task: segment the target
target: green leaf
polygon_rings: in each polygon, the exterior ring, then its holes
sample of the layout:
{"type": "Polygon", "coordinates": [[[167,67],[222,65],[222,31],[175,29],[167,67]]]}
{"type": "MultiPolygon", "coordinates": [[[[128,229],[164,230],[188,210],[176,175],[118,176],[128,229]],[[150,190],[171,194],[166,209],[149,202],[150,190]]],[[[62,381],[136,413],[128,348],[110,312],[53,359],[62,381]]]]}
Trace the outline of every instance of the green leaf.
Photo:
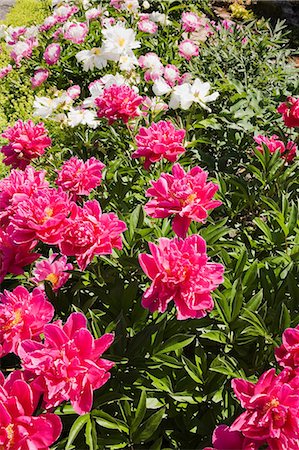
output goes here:
{"type": "Polygon", "coordinates": [[[124,433],[129,434],[129,430],[128,425],[124,422],[118,419],[116,419],[111,416],[103,411],[93,410],[92,415],[97,423],[99,425],[105,428],[110,429],[114,429],[124,433]]]}
{"type": "Polygon", "coordinates": [[[141,393],[138,405],[136,411],[134,419],[130,428],[130,434],[132,434],[137,430],[143,419],[145,415],[146,411],[146,391],[142,390],[141,393]]]}
{"type": "Polygon", "coordinates": [[[133,442],[135,443],[139,443],[144,442],[150,439],[153,435],[159,426],[163,418],[165,411],[165,407],[164,407],[159,410],[150,416],[145,422],[141,424],[140,428],[133,437],[133,442]]]}
{"type": "Polygon", "coordinates": [[[90,415],[89,414],[85,414],[85,415],[80,416],[76,419],[71,428],[69,432],[69,435],[68,440],[66,444],[65,450],[71,450],[72,448],[71,444],[73,443],[79,433],[82,429],[87,423],[90,419],[90,415]]]}
{"type": "Polygon", "coordinates": [[[86,425],[85,436],[86,444],[87,444],[90,450],[97,450],[97,436],[95,427],[94,422],[91,418],[89,415],[89,417],[86,425]]]}
{"type": "Polygon", "coordinates": [[[177,350],[181,349],[188,345],[194,340],[195,336],[196,335],[190,336],[183,334],[176,334],[169,339],[163,344],[161,345],[155,353],[157,355],[164,353],[166,353],[177,350]]]}
{"type": "Polygon", "coordinates": [[[197,366],[194,364],[187,358],[182,355],[182,360],[184,364],[184,367],[186,371],[193,380],[197,383],[201,384],[203,383],[202,376],[201,378],[202,373],[198,370],[197,366]]]}
{"type": "Polygon", "coordinates": [[[227,335],[221,331],[214,330],[216,331],[209,331],[205,332],[200,336],[201,338],[211,340],[216,342],[223,343],[223,344],[227,343],[227,335]]]}

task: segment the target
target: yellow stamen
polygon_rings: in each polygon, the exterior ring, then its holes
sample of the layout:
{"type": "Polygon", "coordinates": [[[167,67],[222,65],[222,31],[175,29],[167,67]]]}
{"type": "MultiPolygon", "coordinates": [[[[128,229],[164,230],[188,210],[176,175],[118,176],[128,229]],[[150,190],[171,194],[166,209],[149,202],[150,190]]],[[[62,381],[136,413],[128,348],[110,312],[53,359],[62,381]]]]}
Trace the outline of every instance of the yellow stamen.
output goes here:
{"type": "Polygon", "coordinates": [[[59,279],[59,278],[56,274],[52,273],[51,273],[44,279],[51,282],[54,287],[57,283],[59,279]]]}

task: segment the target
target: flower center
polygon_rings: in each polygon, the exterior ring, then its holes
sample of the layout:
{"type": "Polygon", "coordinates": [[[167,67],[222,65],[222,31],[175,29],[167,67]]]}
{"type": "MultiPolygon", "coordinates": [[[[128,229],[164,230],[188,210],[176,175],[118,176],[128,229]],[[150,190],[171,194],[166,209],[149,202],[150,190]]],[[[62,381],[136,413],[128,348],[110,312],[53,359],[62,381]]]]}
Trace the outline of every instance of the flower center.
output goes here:
{"type": "Polygon", "coordinates": [[[7,442],[5,446],[4,445],[0,445],[0,450],[7,450],[11,449],[14,443],[14,426],[13,424],[9,424],[5,429],[7,435],[8,443],[7,442]],[[8,447],[7,445],[8,444],[8,447]]]}
{"type": "Polygon", "coordinates": [[[2,327],[3,331],[6,331],[10,329],[14,326],[21,322],[22,320],[22,316],[21,311],[22,310],[18,309],[14,311],[14,318],[7,323],[7,324],[2,327]]]}
{"type": "Polygon", "coordinates": [[[52,273],[51,273],[44,279],[48,281],[50,281],[54,287],[57,283],[59,279],[59,278],[56,274],[52,273]]]}
{"type": "Polygon", "coordinates": [[[101,53],[101,49],[99,48],[95,48],[91,51],[96,55],[100,55],[101,53]]]}
{"type": "Polygon", "coordinates": [[[263,409],[263,412],[267,412],[269,409],[274,408],[278,406],[279,406],[280,403],[279,403],[278,399],[274,398],[272,400],[266,403],[263,409]]]}
{"type": "Polygon", "coordinates": [[[118,45],[121,47],[123,47],[125,43],[125,38],[121,37],[119,37],[117,43],[118,41],[118,45]]]}
{"type": "Polygon", "coordinates": [[[44,216],[41,222],[41,223],[45,223],[49,218],[53,216],[53,212],[54,212],[52,208],[50,207],[46,207],[44,211],[44,216]]]}

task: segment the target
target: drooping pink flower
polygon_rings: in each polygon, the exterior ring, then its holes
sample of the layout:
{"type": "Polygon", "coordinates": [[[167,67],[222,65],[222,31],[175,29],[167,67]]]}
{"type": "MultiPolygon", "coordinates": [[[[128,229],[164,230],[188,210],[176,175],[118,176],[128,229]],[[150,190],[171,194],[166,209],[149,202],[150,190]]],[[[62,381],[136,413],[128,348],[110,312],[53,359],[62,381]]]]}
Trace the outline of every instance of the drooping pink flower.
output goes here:
{"type": "Polygon", "coordinates": [[[102,213],[99,203],[95,200],[86,202],[82,208],[73,204],[70,217],[64,230],[60,244],[61,253],[67,256],[75,256],[81,270],[84,270],[91,261],[95,255],[107,254],[111,254],[113,248],[122,249],[122,244],[121,233],[126,230],[126,224],[118,219],[114,213],[102,213]]]}
{"type": "Polygon", "coordinates": [[[20,244],[30,243],[35,240],[40,240],[47,244],[57,244],[63,239],[62,234],[66,224],[66,218],[68,217],[72,203],[67,194],[60,189],[48,188],[33,195],[28,199],[19,203],[13,216],[11,222],[12,236],[15,243],[20,244]]]}
{"type": "Polygon", "coordinates": [[[212,441],[213,447],[208,447],[203,450],[256,450],[260,447],[260,443],[257,442],[244,437],[241,432],[237,431],[232,431],[229,426],[224,425],[220,425],[216,427],[213,433],[212,441]]]}
{"type": "Polygon", "coordinates": [[[64,191],[69,192],[74,200],[81,195],[87,195],[95,188],[100,185],[102,178],[102,171],[105,166],[102,162],[93,157],[89,159],[85,162],[77,157],[72,157],[67,161],[66,161],[58,172],[58,176],[56,182],[57,185],[61,187],[64,191]]]}
{"type": "Polygon", "coordinates": [[[147,69],[144,75],[145,81],[154,81],[160,78],[163,74],[164,68],[159,57],[156,53],[152,52],[149,52],[144,55],[139,56],[138,62],[139,66],[143,69],[147,69]]]}
{"type": "Polygon", "coordinates": [[[270,369],[261,376],[256,384],[242,379],[236,379],[232,381],[232,386],[237,397],[241,403],[242,407],[246,409],[234,422],[231,427],[231,431],[240,431],[245,437],[260,442],[260,445],[267,443],[271,449],[279,450],[294,449],[298,448],[299,442],[299,418],[298,414],[299,398],[298,387],[294,388],[291,381],[289,371],[285,370],[276,376],[275,369],[270,369]]]}
{"type": "Polygon", "coordinates": [[[299,127],[299,98],[292,97],[288,97],[286,101],[286,102],[281,103],[277,109],[277,112],[281,114],[284,122],[286,126],[290,128],[295,127],[299,127]]]}
{"type": "Polygon", "coordinates": [[[11,64],[8,64],[8,65],[0,70],[0,79],[4,78],[6,76],[11,72],[13,68],[12,68],[11,64]]]}
{"type": "Polygon", "coordinates": [[[180,237],[185,238],[192,219],[197,222],[204,222],[208,215],[208,211],[221,205],[222,201],[214,200],[213,198],[218,189],[218,185],[211,182],[207,182],[208,173],[197,166],[186,172],[179,164],[175,164],[172,169],[172,174],[162,173],[161,177],[156,181],[151,181],[152,187],[147,190],[146,197],[154,197],[145,205],[144,209],[149,216],[157,218],[164,218],[174,214],[172,226],[175,233],[180,237]]]}
{"type": "Polygon", "coordinates": [[[154,22],[150,20],[144,19],[146,20],[140,20],[138,23],[138,30],[143,32],[151,34],[155,34],[158,30],[158,25],[154,22]]]}
{"type": "Polygon", "coordinates": [[[30,294],[24,286],[18,286],[11,292],[5,290],[4,294],[0,294],[0,357],[12,352],[17,353],[18,346],[24,339],[30,339],[39,340],[45,324],[50,322],[54,315],[54,308],[46,299],[44,292],[40,288],[35,288],[30,294]]]}
{"type": "Polygon", "coordinates": [[[275,349],[275,355],[276,359],[281,366],[293,369],[299,368],[299,326],[293,328],[289,328],[285,330],[282,336],[282,345],[275,349]]]}
{"type": "Polygon", "coordinates": [[[171,162],[175,162],[180,154],[185,152],[185,149],[182,143],[186,133],[184,129],[176,129],[170,121],[160,121],[156,123],[152,123],[149,128],[141,127],[138,134],[135,138],[137,143],[137,150],[132,155],[133,158],[145,157],[144,168],[148,169],[152,163],[154,163],[164,158],[171,162]]]}
{"type": "Polygon", "coordinates": [[[181,20],[182,22],[182,26],[185,32],[193,32],[198,30],[202,24],[201,21],[200,17],[195,13],[188,11],[190,12],[184,12],[183,11],[181,20]]]}
{"type": "Polygon", "coordinates": [[[131,119],[137,117],[141,114],[139,107],[143,100],[143,98],[127,85],[119,85],[113,84],[113,85],[104,89],[102,95],[95,99],[95,104],[98,109],[97,114],[99,118],[106,117],[109,123],[110,124],[119,119],[126,123],[131,119]]]}
{"type": "Polygon", "coordinates": [[[179,70],[176,66],[172,64],[169,64],[165,66],[164,71],[164,78],[171,87],[173,87],[177,81],[178,82],[180,79],[180,74],[179,70]]]}
{"type": "Polygon", "coordinates": [[[66,272],[73,269],[73,265],[71,263],[67,263],[67,257],[63,256],[58,258],[58,253],[54,253],[48,257],[50,258],[36,262],[33,272],[34,277],[32,279],[33,282],[39,285],[44,286],[43,281],[49,281],[52,285],[53,292],[57,291],[66,283],[70,276],[70,273],[66,272]]]}
{"type": "Polygon", "coordinates": [[[43,57],[45,61],[48,65],[53,65],[57,63],[60,57],[61,52],[61,48],[60,44],[56,43],[51,43],[53,44],[48,45],[44,53],[43,57]]]}
{"type": "Polygon", "coordinates": [[[43,393],[44,406],[48,409],[57,406],[62,402],[70,400],[76,412],[82,414],[89,412],[92,406],[93,390],[97,389],[104,385],[110,377],[109,370],[113,367],[114,363],[100,357],[111,345],[115,336],[111,334],[106,334],[95,340],[88,330],[85,316],[81,313],[72,313],[64,326],[59,320],[44,327],[45,340],[43,344],[28,340],[20,344],[18,353],[22,361],[23,368],[31,372],[37,377],[33,383],[34,387],[43,393]]]}
{"type": "Polygon", "coordinates": [[[87,24],[83,22],[69,22],[64,25],[64,33],[63,35],[65,39],[70,41],[76,44],[82,44],[84,41],[87,35],[89,30],[87,24]]]}
{"type": "Polygon", "coordinates": [[[182,320],[190,318],[199,318],[204,317],[207,313],[213,309],[214,304],[211,295],[211,291],[215,290],[219,284],[223,282],[223,276],[224,268],[222,264],[208,262],[208,258],[206,252],[206,244],[203,238],[198,235],[193,235],[186,238],[185,240],[177,238],[172,239],[160,238],[158,246],[149,242],[150,254],[139,254],[139,262],[143,270],[146,274],[153,282],[143,295],[142,306],[149,309],[152,312],[156,311],[165,312],[169,302],[173,300],[177,309],[177,316],[178,320],[182,320]]]}
{"type": "Polygon", "coordinates": [[[48,135],[43,123],[34,124],[31,120],[25,122],[18,120],[13,127],[8,128],[2,133],[2,137],[10,141],[7,145],[2,146],[1,152],[7,157],[3,159],[3,164],[10,165],[14,168],[24,169],[29,164],[31,160],[44,154],[46,148],[51,145],[51,140],[48,135]]]}
{"type": "Polygon", "coordinates": [[[39,399],[40,397],[24,379],[20,371],[14,371],[5,379],[1,372],[0,374],[0,448],[6,450],[50,450],[50,446],[57,440],[62,430],[62,426],[60,418],[56,415],[51,413],[36,415],[39,399]]]}
{"type": "Polygon", "coordinates": [[[290,162],[295,158],[297,149],[296,143],[292,141],[288,141],[286,146],[283,141],[276,135],[272,135],[270,138],[262,135],[254,136],[254,140],[260,145],[256,148],[262,153],[264,152],[262,144],[265,144],[268,148],[270,153],[272,154],[279,151],[282,158],[288,162],[290,162]]]}
{"type": "Polygon", "coordinates": [[[34,74],[34,75],[31,79],[31,85],[33,89],[37,88],[38,87],[46,81],[49,76],[49,71],[46,69],[37,69],[34,74]]]}
{"type": "Polygon", "coordinates": [[[186,40],[181,41],[179,45],[179,54],[188,61],[193,57],[199,55],[199,46],[189,39],[184,39],[186,40]]]}

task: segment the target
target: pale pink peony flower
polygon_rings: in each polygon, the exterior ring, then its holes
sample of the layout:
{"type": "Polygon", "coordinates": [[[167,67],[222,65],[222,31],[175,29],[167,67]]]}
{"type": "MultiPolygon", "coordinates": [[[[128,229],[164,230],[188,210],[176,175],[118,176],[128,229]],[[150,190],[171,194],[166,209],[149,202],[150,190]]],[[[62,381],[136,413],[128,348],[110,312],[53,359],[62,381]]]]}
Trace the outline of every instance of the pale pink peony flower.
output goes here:
{"type": "Polygon", "coordinates": [[[70,17],[79,11],[79,9],[77,6],[73,6],[66,4],[62,4],[62,5],[56,8],[55,9],[53,15],[56,21],[56,23],[63,23],[67,21],[70,17]]]}
{"type": "Polygon", "coordinates": [[[212,441],[213,447],[207,447],[203,450],[258,450],[261,444],[257,442],[244,437],[241,432],[237,431],[232,431],[229,426],[224,425],[220,425],[216,427],[213,433],[212,441]]]}
{"type": "Polygon", "coordinates": [[[21,60],[25,58],[26,59],[30,58],[32,54],[34,46],[34,41],[30,39],[25,40],[27,41],[19,41],[15,44],[12,46],[12,50],[10,54],[11,57],[15,62],[18,68],[20,65],[21,60]]]}
{"type": "Polygon", "coordinates": [[[43,23],[39,28],[39,31],[42,32],[47,31],[54,27],[57,23],[57,17],[51,16],[47,16],[49,17],[46,17],[43,23]]]}
{"type": "Polygon", "coordinates": [[[182,22],[182,26],[185,32],[193,32],[198,30],[202,24],[201,21],[200,17],[195,13],[191,12],[184,12],[183,11],[181,20],[182,22]]]}
{"type": "Polygon", "coordinates": [[[180,79],[180,74],[179,70],[176,66],[172,64],[169,64],[165,66],[164,71],[164,78],[171,87],[173,87],[180,79]]]}
{"type": "Polygon", "coordinates": [[[144,98],[137,94],[133,89],[126,85],[119,85],[113,84],[113,85],[104,89],[102,95],[95,99],[95,104],[98,109],[96,115],[100,118],[104,117],[108,119],[108,123],[111,124],[118,119],[126,123],[131,119],[137,117],[141,114],[139,107],[144,98]]]}
{"type": "Polygon", "coordinates": [[[286,146],[283,141],[277,135],[273,135],[269,138],[262,135],[254,136],[254,140],[260,145],[256,148],[263,154],[263,148],[262,144],[265,144],[268,148],[270,153],[274,153],[277,151],[279,151],[282,158],[286,160],[287,162],[291,162],[296,156],[297,146],[295,142],[289,141],[286,146]]]}
{"type": "Polygon", "coordinates": [[[292,97],[288,97],[286,101],[280,104],[278,108],[277,107],[277,112],[281,114],[284,122],[287,127],[291,128],[295,127],[299,127],[299,98],[292,97]]]}
{"type": "Polygon", "coordinates": [[[102,162],[93,157],[89,159],[85,162],[77,157],[73,157],[64,163],[62,167],[58,172],[56,183],[59,186],[65,191],[71,194],[73,199],[76,200],[77,196],[87,195],[95,188],[100,185],[102,178],[102,171],[105,166],[102,162]]]}
{"type": "Polygon", "coordinates": [[[38,69],[34,72],[34,76],[31,79],[31,85],[33,89],[37,88],[38,87],[46,81],[49,76],[49,71],[46,69],[38,69]]]}
{"type": "Polygon", "coordinates": [[[47,134],[48,132],[45,128],[43,123],[34,124],[31,120],[25,122],[18,120],[13,127],[8,128],[2,133],[2,137],[9,140],[8,144],[1,147],[0,151],[7,157],[3,159],[3,164],[10,165],[14,168],[24,169],[29,164],[31,160],[45,154],[45,149],[51,145],[51,140],[47,134]]]}
{"type": "Polygon", "coordinates": [[[103,10],[99,7],[97,8],[91,8],[85,12],[85,14],[86,20],[90,21],[94,20],[98,18],[103,14],[103,10]]]}
{"type": "Polygon", "coordinates": [[[85,270],[86,266],[90,263],[95,255],[107,254],[111,254],[113,248],[122,249],[122,242],[121,233],[126,230],[126,224],[118,219],[114,213],[102,213],[99,203],[95,200],[86,202],[82,208],[73,204],[70,217],[64,230],[61,241],[59,245],[62,254],[69,256],[75,256],[80,270],[85,270]]]}
{"type": "Polygon", "coordinates": [[[1,79],[8,75],[12,70],[13,69],[11,65],[9,63],[8,65],[0,70],[0,79],[1,79]]]}
{"type": "Polygon", "coordinates": [[[67,89],[66,94],[71,100],[75,100],[75,99],[79,98],[81,91],[81,89],[79,85],[73,85],[67,89]]]}
{"type": "Polygon", "coordinates": [[[64,33],[63,35],[65,39],[70,41],[76,44],[82,44],[84,41],[88,33],[88,27],[86,23],[82,22],[69,22],[64,25],[64,33]]]}
{"type": "Polygon", "coordinates": [[[138,62],[139,66],[143,69],[147,69],[144,75],[145,81],[154,81],[158,79],[163,75],[164,69],[163,65],[159,57],[156,53],[152,52],[149,52],[144,55],[141,55],[138,60],[138,62]]]}
{"type": "Polygon", "coordinates": [[[33,383],[34,387],[43,393],[44,406],[48,409],[57,406],[64,401],[70,400],[73,407],[78,414],[83,414],[91,411],[93,396],[93,390],[98,389],[106,383],[110,377],[109,371],[115,363],[101,358],[102,354],[111,346],[114,338],[113,334],[106,334],[95,340],[88,330],[85,316],[81,313],[72,313],[64,326],[59,320],[44,327],[45,340],[43,344],[28,340],[21,343],[18,352],[23,364],[23,368],[31,372],[37,377],[33,383]]]}
{"type": "Polygon", "coordinates": [[[199,47],[194,42],[189,39],[184,39],[186,40],[181,41],[179,45],[179,54],[188,61],[193,57],[199,55],[199,47]]]}
{"type": "Polygon", "coordinates": [[[207,182],[208,173],[197,166],[186,172],[179,164],[175,164],[172,168],[172,174],[162,173],[160,178],[156,181],[151,181],[152,187],[147,190],[146,197],[154,197],[145,205],[144,209],[149,216],[157,218],[164,218],[173,215],[174,217],[172,224],[173,230],[178,236],[184,238],[186,235],[192,219],[197,222],[204,222],[208,215],[208,210],[214,209],[223,203],[217,200],[212,200],[219,186],[211,182],[207,182]]]}
{"type": "Polygon", "coordinates": [[[19,371],[14,371],[6,378],[0,373],[0,439],[0,448],[4,450],[50,450],[50,446],[57,440],[62,430],[61,420],[57,415],[50,413],[36,415],[40,395],[34,391],[29,384],[25,382],[23,374],[19,371]]]}
{"type": "Polygon", "coordinates": [[[292,377],[289,371],[285,370],[276,376],[275,369],[270,369],[261,376],[256,384],[242,379],[236,379],[232,381],[232,386],[237,397],[246,411],[239,416],[230,427],[231,431],[240,431],[246,438],[258,441],[259,445],[268,444],[271,450],[297,449],[299,444],[299,418],[298,414],[299,398],[298,387],[292,385],[292,377]]]}
{"type": "Polygon", "coordinates": [[[36,262],[33,272],[34,277],[32,279],[33,282],[43,287],[44,285],[43,281],[48,281],[52,284],[52,288],[54,292],[59,290],[68,280],[71,274],[66,271],[73,270],[73,266],[71,263],[67,263],[67,257],[63,256],[59,258],[57,253],[53,253],[49,258],[41,261],[36,262]]]}
{"type": "Polygon", "coordinates": [[[62,234],[66,224],[66,218],[68,217],[72,203],[67,194],[60,189],[48,188],[34,194],[28,199],[17,204],[16,210],[11,220],[12,238],[18,244],[24,244],[29,243],[35,240],[40,240],[47,244],[58,244],[63,238],[62,234]]]}
{"type": "Polygon", "coordinates": [[[54,315],[54,308],[46,299],[45,295],[41,289],[35,288],[30,294],[24,286],[18,286],[11,292],[5,290],[4,294],[0,294],[0,341],[1,357],[11,352],[16,353],[19,344],[26,339],[30,339],[39,340],[45,324],[50,322],[54,315]]]}
{"type": "Polygon", "coordinates": [[[156,123],[152,123],[149,128],[141,127],[138,134],[135,138],[137,143],[137,150],[132,155],[133,158],[145,157],[144,168],[148,169],[152,163],[154,163],[164,158],[171,162],[175,162],[180,154],[185,152],[185,149],[182,143],[186,133],[184,129],[177,130],[170,121],[160,121],[156,123]]]}
{"type": "Polygon", "coordinates": [[[138,30],[143,32],[151,34],[155,34],[158,30],[158,25],[154,22],[150,20],[144,19],[145,20],[140,20],[138,23],[138,30]]]}
{"type": "Polygon", "coordinates": [[[215,290],[219,284],[223,282],[223,276],[224,268],[222,264],[208,262],[208,258],[206,252],[206,244],[203,238],[198,235],[193,235],[186,238],[185,240],[177,238],[172,239],[160,238],[158,246],[149,242],[150,254],[139,254],[139,262],[144,272],[153,282],[143,295],[142,304],[143,308],[148,308],[151,312],[158,311],[164,313],[169,302],[174,301],[177,311],[177,319],[182,320],[190,318],[199,318],[204,317],[207,313],[213,309],[214,304],[211,295],[211,291],[215,290]]]}
{"type": "Polygon", "coordinates": [[[61,48],[60,44],[53,43],[49,45],[48,45],[44,53],[43,57],[45,61],[48,65],[53,65],[57,63],[60,57],[61,52],[61,48]]]}
{"type": "Polygon", "coordinates": [[[278,348],[275,349],[275,355],[276,359],[280,366],[286,367],[288,368],[295,369],[299,368],[299,326],[293,328],[289,328],[285,330],[282,336],[282,345],[278,348]]]}

